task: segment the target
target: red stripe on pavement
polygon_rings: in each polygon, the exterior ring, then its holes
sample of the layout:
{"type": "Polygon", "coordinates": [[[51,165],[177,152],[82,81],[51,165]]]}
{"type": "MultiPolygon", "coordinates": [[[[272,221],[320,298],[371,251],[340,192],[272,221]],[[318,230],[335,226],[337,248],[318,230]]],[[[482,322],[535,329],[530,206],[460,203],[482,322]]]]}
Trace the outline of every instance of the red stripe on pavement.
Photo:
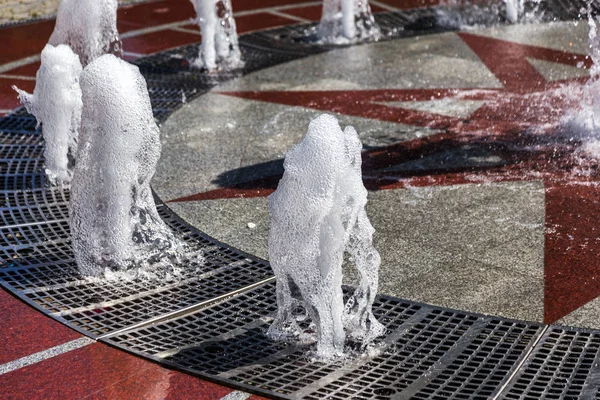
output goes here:
{"type": "Polygon", "coordinates": [[[47,349],[81,337],[78,333],[47,317],[11,295],[4,290],[0,288],[0,338],[0,365],[47,349]]]}
{"type": "Polygon", "coordinates": [[[591,67],[591,59],[584,55],[535,46],[527,45],[461,32],[457,34],[478,56],[486,66],[500,81],[506,89],[518,93],[525,93],[545,89],[547,85],[546,79],[528,62],[527,58],[531,58],[573,66],[582,63],[587,67],[591,67]]]}
{"type": "Polygon", "coordinates": [[[200,36],[190,33],[171,30],[164,30],[143,35],[127,38],[123,40],[123,50],[129,52],[143,54],[152,54],[161,51],[189,44],[201,42],[200,36]]]}
{"type": "Polygon", "coordinates": [[[544,318],[546,323],[552,323],[587,303],[600,295],[600,226],[598,222],[600,214],[600,188],[596,182],[546,184],[545,260],[545,305],[544,318]]]}
{"type": "Polygon", "coordinates": [[[4,64],[27,57],[34,55],[39,54],[46,44],[53,30],[55,21],[49,20],[35,23],[6,28],[0,30],[0,42],[2,46],[2,50],[0,53],[0,64],[4,64]]]}
{"type": "Polygon", "coordinates": [[[237,30],[239,34],[281,26],[296,24],[299,22],[294,20],[277,15],[268,13],[258,13],[250,15],[237,17],[235,18],[237,30]]]}
{"type": "Polygon", "coordinates": [[[247,0],[237,1],[233,0],[232,3],[233,11],[238,12],[279,6],[294,4],[298,4],[307,3],[307,0],[247,0]]]}
{"type": "Polygon", "coordinates": [[[171,23],[188,20],[195,17],[195,12],[191,3],[189,0],[165,0],[121,7],[118,9],[117,18],[117,26],[120,33],[171,23]]]}

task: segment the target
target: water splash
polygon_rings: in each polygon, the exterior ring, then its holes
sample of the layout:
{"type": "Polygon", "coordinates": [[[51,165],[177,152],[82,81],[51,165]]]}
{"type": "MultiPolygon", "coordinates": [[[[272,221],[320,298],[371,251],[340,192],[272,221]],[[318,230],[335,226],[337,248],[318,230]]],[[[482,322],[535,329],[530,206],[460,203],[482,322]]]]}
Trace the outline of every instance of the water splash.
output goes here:
{"type": "Polygon", "coordinates": [[[118,0],[62,0],[59,6],[54,30],[48,43],[53,45],[68,44],[74,52],[79,55],[80,61],[84,67],[96,58],[104,54],[111,54],[122,55],[122,46],[116,25],[118,0]]]}
{"type": "Polygon", "coordinates": [[[524,11],[524,0],[505,0],[506,14],[506,18],[508,22],[514,23],[518,22],[519,18],[523,15],[524,11]]]}
{"type": "Polygon", "coordinates": [[[310,123],[307,134],[302,141],[288,152],[284,164],[285,171],[276,191],[269,198],[271,225],[269,236],[269,254],[271,265],[277,277],[277,315],[268,332],[269,336],[276,340],[305,340],[307,332],[298,326],[296,309],[300,306],[304,308],[316,326],[317,336],[316,357],[322,361],[343,357],[346,337],[361,342],[363,348],[386,330],[372,314],[372,306],[377,290],[380,258],[372,243],[373,230],[365,211],[367,192],[362,183],[361,166],[361,144],[355,129],[348,126],[343,132],[334,116],[322,115],[310,123]],[[361,278],[360,285],[344,305],[342,289],[342,267],[344,252],[349,252],[361,278]]]}
{"type": "Polygon", "coordinates": [[[239,47],[235,21],[233,16],[231,0],[191,0],[197,15],[197,19],[202,35],[202,43],[199,50],[199,57],[191,64],[198,68],[205,68],[210,71],[220,68],[227,69],[234,69],[243,67],[244,64],[241,58],[241,54],[239,47]]]}
{"type": "Polygon", "coordinates": [[[511,23],[523,22],[524,23],[540,23],[548,19],[541,6],[543,0],[505,0],[504,7],[500,4],[496,2],[480,2],[474,3],[463,0],[450,0],[435,8],[436,22],[440,27],[456,29],[471,29],[498,24],[507,21],[511,23]]]}
{"type": "Polygon", "coordinates": [[[72,171],[77,151],[77,141],[82,109],[82,96],[79,84],[79,78],[82,68],[77,55],[66,45],[46,45],[41,54],[41,65],[36,75],[36,85],[32,95],[13,86],[19,96],[20,101],[26,108],[28,112],[36,117],[38,125],[43,124],[42,131],[45,143],[44,155],[45,165],[45,171],[51,184],[57,184],[70,183],[72,176],[72,171]]]}
{"type": "Polygon", "coordinates": [[[368,0],[323,0],[323,7],[322,16],[318,30],[318,35],[322,42],[338,44],[352,43],[369,40],[378,40],[381,36],[381,32],[379,27],[374,20],[368,0]]]}
{"type": "Polygon", "coordinates": [[[89,64],[81,73],[81,86],[83,97],[83,108],[79,151],[72,184],[70,207],[70,220],[75,258],[82,275],[122,279],[123,274],[144,275],[175,275],[179,272],[173,265],[181,262],[187,250],[184,244],[178,240],[158,215],[149,183],[155,172],[161,149],[158,127],[154,121],[145,80],[139,72],[138,68],[123,61],[112,55],[104,55],[89,64]]]}
{"type": "Polygon", "coordinates": [[[593,16],[588,5],[588,24],[589,28],[588,39],[588,53],[593,63],[589,69],[590,77],[583,88],[583,97],[579,109],[571,112],[566,115],[564,125],[567,125],[568,129],[581,138],[582,142],[581,150],[589,156],[596,158],[600,158],[600,38],[598,34],[598,22],[597,18],[593,16]]]}

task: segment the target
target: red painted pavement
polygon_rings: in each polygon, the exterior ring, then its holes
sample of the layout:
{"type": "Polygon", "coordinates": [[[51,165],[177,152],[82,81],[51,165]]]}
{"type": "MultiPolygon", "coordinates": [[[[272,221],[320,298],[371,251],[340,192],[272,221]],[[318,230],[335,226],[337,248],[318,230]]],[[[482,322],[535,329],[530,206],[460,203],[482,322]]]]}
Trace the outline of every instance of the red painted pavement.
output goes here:
{"type": "Polygon", "coordinates": [[[84,347],[6,374],[2,376],[2,399],[8,399],[99,399],[122,400],[139,399],[157,400],[168,399],[181,399],[216,400],[230,393],[232,389],[207,382],[192,376],[164,368],[156,364],[99,343],[95,343],[84,347]]]}
{"type": "Polygon", "coordinates": [[[47,42],[54,28],[54,20],[35,23],[6,28],[0,30],[0,41],[2,48],[0,55],[0,65],[38,54],[39,54],[47,42]]]}
{"type": "Polygon", "coordinates": [[[155,32],[123,39],[123,50],[130,52],[147,55],[166,50],[172,48],[199,42],[201,40],[199,35],[191,33],[183,32],[172,30],[164,30],[155,32]]]}
{"type": "Polygon", "coordinates": [[[0,364],[6,363],[70,341],[83,336],[48,317],[47,317],[0,288],[0,364]]]}
{"type": "Polygon", "coordinates": [[[117,27],[120,34],[133,30],[136,30],[188,20],[195,17],[193,6],[189,0],[163,0],[122,7],[119,8],[117,16],[117,27]]]}

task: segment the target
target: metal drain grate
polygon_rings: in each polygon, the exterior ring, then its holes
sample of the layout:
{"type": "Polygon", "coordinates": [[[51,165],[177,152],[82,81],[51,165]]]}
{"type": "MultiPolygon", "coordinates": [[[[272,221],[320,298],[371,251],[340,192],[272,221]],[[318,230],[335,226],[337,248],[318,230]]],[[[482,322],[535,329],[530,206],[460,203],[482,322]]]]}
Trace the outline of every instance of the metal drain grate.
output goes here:
{"type": "MultiPolygon", "coordinates": [[[[3,220],[0,229],[0,283],[38,309],[87,335],[183,370],[273,397],[319,399],[477,399],[600,398],[600,332],[553,327],[483,316],[379,296],[373,311],[388,329],[387,336],[376,343],[372,354],[338,366],[309,362],[306,355],[311,345],[295,346],[269,341],[264,334],[276,308],[275,289],[268,263],[218,242],[190,226],[157,200],[157,207],[162,219],[190,245],[192,253],[204,256],[206,263],[187,262],[180,277],[161,280],[135,280],[125,283],[81,278],[74,262],[68,227],[68,188],[45,188],[42,159],[44,144],[34,118],[22,108],[0,121],[0,208],[3,220]]],[[[245,69],[228,74],[210,75],[189,69],[188,61],[197,55],[197,45],[186,46],[141,59],[137,63],[146,78],[155,117],[160,123],[187,100],[197,97],[218,84],[253,71],[331,49],[299,40],[313,24],[256,32],[239,39],[246,62],[245,69]]],[[[446,29],[437,25],[435,8],[379,14],[375,16],[389,39],[439,32],[446,29]]],[[[583,3],[554,0],[544,6],[560,19],[573,18],[583,3]]]]}
{"type": "Polygon", "coordinates": [[[551,327],[544,335],[541,341],[509,387],[505,396],[506,399],[583,399],[600,398],[600,332],[596,332],[558,327],[551,327]]]}
{"type": "Polygon", "coordinates": [[[306,353],[310,346],[297,347],[271,341],[265,335],[266,329],[276,308],[273,283],[269,283],[222,303],[181,318],[126,332],[102,340],[132,352],[156,359],[203,376],[210,375],[265,392],[291,398],[322,399],[364,399],[401,397],[417,399],[487,397],[493,395],[509,377],[511,371],[522,359],[542,329],[541,325],[497,319],[432,307],[380,296],[374,306],[374,313],[387,328],[387,336],[373,346],[375,355],[336,365],[309,362],[306,353]]]}
{"type": "MultiPolygon", "coordinates": [[[[0,251],[4,252],[4,263],[0,269],[0,278],[5,286],[20,292],[21,297],[55,317],[92,336],[97,336],[121,329],[166,313],[172,312],[234,291],[270,277],[270,267],[264,262],[246,254],[223,246],[191,228],[162,206],[160,210],[167,223],[180,233],[193,246],[189,261],[182,265],[182,271],[176,278],[155,280],[141,279],[122,283],[81,277],[73,260],[73,254],[70,246],[68,220],[50,222],[45,221],[0,228],[0,251]],[[203,263],[194,262],[193,254],[201,255],[204,259],[203,263]]],[[[55,192],[37,191],[31,196],[15,196],[12,201],[42,199],[55,192]]],[[[66,204],[62,203],[61,211],[65,211],[66,204]]]]}

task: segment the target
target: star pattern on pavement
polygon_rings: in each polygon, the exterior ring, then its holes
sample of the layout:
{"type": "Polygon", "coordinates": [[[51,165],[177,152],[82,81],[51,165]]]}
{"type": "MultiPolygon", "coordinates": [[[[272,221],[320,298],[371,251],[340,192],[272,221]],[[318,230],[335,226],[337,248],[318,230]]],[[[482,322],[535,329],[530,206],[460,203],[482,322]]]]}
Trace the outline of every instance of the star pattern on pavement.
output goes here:
{"type": "MultiPolygon", "coordinates": [[[[336,90],[310,91],[258,91],[218,92],[223,95],[246,99],[308,108],[332,113],[428,128],[438,132],[428,136],[365,150],[363,154],[363,177],[366,187],[371,190],[395,189],[410,186],[428,186],[471,183],[531,180],[543,180],[546,188],[545,295],[545,323],[554,322],[600,295],[600,262],[594,261],[600,249],[593,222],[596,215],[600,215],[599,190],[595,184],[598,177],[598,162],[582,156],[579,151],[581,139],[573,136],[561,122],[568,111],[579,107],[587,77],[550,81],[528,60],[537,60],[581,68],[589,68],[592,63],[586,55],[507,41],[460,31],[459,36],[502,84],[504,88],[336,90]],[[435,107],[419,107],[420,104],[441,102],[470,102],[477,105],[467,116],[435,111],[435,107]],[[589,229],[576,229],[580,224],[589,225],[589,229]]],[[[210,199],[266,196],[274,191],[282,174],[277,174],[172,200],[177,201],[194,201],[210,199]]]]}

